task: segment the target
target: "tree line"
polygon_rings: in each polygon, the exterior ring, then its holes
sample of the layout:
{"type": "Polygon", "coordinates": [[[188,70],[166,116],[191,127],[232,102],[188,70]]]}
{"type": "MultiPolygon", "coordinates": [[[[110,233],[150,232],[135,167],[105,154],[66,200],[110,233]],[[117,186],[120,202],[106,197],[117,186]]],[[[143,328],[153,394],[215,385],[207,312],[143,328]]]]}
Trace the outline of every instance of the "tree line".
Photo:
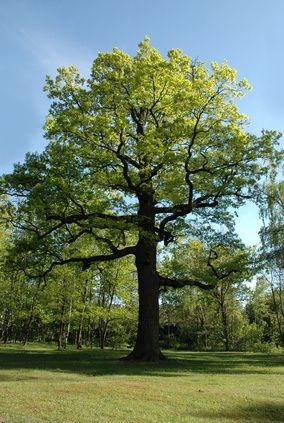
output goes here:
{"type": "MultiPolygon", "coordinates": [[[[56,269],[45,278],[30,279],[24,273],[9,267],[9,261],[4,259],[1,264],[0,281],[1,296],[0,305],[0,339],[2,343],[17,342],[24,344],[28,342],[41,342],[56,343],[59,350],[74,344],[78,350],[84,347],[114,348],[133,347],[135,341],[137,328],[138,305],[137,278],[134,264],[129,258],[119,262],[98,264],[94,269],[82,272],[80,266],[71,264],[56,269]]],[[[170,288],[160,291],[160,315],[159,342],[162,348],[167,349],[245,351],[272,351],[284,345],[283,269],[275,264],[259,273],[260,263],[252,262],[256,255],[256,251],[242,248],[235,255],[240,254],[241,258],[237,272],[228,277],[219,280],[213,289],[205,291],[195,287],[185,287],[178,290],[170,288]],[[250,284],[252,276],[259,271],[255,283],[250,284]]],[[[185,276],[189,268],[203,274],[203,280],[207,278],[212,281],[212,275],[204,258],[204,245],[199,241],[195,240],[178,246],[171,253],[170,258],[164,258],[160,264],[164,269],[185,276]],[[187,253],[180,255],[182,249],[187,249],[187,253]]],[[[1,231],[1,256],[7,259],[7,232],[1,231]]],[[[227,267],[232,265],[229,260],[236,262],[236,257],[222,257],[222,265],[227,267]]],[[[264,263],[263,258],[257,257],[261,262],[261,270],[264,263]]]]}

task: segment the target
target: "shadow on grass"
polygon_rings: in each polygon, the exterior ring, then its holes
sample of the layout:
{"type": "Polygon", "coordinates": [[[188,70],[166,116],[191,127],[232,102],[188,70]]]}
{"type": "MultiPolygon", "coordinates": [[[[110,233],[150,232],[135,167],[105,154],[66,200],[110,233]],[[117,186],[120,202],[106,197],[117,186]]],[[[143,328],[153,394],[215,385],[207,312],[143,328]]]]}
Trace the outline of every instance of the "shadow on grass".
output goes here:
{"type": "Polygon", "coordinates": [[[256,354],[234,353],[198,353],[176,352],[167,352],[167,360],[157,363],[142,363],[138,362],[119,361],[119,358],[127,354],[129,351],[96,350],[98,349],[77,351],[76,350],[56,351],[51,349],[46,351],[34,349],[27,347],[26,350],[7,348],[0,349],[0,369],[7,370],[33,369],[66,372],[71,372],[93,376],[112,375],[130,375],[163,376],[167,377],[176,376],[183,376],[194,373],[221,374],[280,374],[284,375],[284,354],[256,354]]]}
{"type": "MultiPolygon", "coordinates": [[[[234,409],[219,411],[202,411],[202,418],[208,419],[208,421],[214,422],[227,421],[227,420],[241,423],[255,421],[259,423],[284,423],[284,405],[281,405],[268,402],[252,402],[254,403],[244,406],[240,406],[234,409]]],[[[200,413],[195,415],[191,413],[191,416],[200,417],[200,413]]]]}

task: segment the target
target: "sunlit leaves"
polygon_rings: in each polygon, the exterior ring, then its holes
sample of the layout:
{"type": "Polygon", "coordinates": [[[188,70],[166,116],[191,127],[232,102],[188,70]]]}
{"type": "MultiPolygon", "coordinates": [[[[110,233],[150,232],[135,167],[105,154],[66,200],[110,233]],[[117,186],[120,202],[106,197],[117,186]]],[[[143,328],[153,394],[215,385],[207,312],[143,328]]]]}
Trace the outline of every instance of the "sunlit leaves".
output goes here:
{"type": "Polygon", "coordinates": [[[23,165],[17,165],[13,174],[6,176],[4,184],[7,191],[18,196],[17,209],[17,236],[23,231],[22,245],[33,244],[39,252],[50,254],[53,259],[82,251],[84,243],[89,245],[86,254],[91,254],[92,249],[106,253],[115,252],[117,248],[137,243],[137,233],[142,230],[136,214],[141,206],[141,192],[152,193],[155,206],[151,239],[162,240],[165,234],[158,227],[166,216],[173,213],[173,217],[162,229],[174,235],[179,228],[185,229],[184,221],[189,214],[200,224],[231,224],[230,210],[241,205],[249,197],[254,197],[258,188],[258,182],[270,166],[277,166],[281,155],[275,150],[280,134],[274,131],[263,132],[260,137],[246,133],[247,117],[239,110],[237,101],[250,87],[246,79],[239,79],[236,71],[225,62],[220,64],[213,62],[208,66],[185,55],[178,49],[171,49],[165,58],[151,44],[147,36],[140,44],[134,57],[116,48],[112,51],[99,53],[93,63],[89,77],[82,77],[74,66],[59,68],[56,78],[47,77],[45,89],[51,103],[45,126],[45,135],[49,143],[42,155],[30,154],[23,165]],[[187,211],[182,214],[175,214],[180,205],[187,211]]]}

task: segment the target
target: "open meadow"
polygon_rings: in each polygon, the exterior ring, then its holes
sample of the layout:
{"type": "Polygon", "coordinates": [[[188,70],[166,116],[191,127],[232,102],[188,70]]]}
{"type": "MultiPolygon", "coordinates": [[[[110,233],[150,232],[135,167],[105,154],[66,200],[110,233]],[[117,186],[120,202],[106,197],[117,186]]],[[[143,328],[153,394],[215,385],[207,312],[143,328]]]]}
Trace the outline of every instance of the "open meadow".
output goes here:
{"type": "Polygon", "coordinates": [[[25,348],[10,345],[0,349],[0,423],[7,423],[90,423],[94,422],[106,423],[110,422],[119,423],[161,423],[181,422],[200,423],[227,423],[231,422],[252,423],[284,423],[284,355],[278,354],[250,353],[219,353],[167,352],[168,360],[157,363],[137,363],[118,360],[126,351],[74,350],[56,351],[54,347],[31,345],[25,348]]]}

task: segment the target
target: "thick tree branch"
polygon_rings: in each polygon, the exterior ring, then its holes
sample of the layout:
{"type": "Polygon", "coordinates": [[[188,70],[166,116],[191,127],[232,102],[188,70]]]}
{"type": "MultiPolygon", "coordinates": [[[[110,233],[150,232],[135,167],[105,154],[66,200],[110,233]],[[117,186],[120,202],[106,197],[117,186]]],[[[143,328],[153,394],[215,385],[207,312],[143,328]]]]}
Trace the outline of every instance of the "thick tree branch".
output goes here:
{"type": "Polygon", "coordinates": [[[193,208],[204,208],[202,207],[213,208],[218,205],[218,200],[214,199],[210,202],[203,202],[210,196],[203,196],[192,202],[192,204],[183,204],[170,207],[155,208],[155,214],[164,213],[172,213],[165,217],[161,222],[159,227],[159,231],[160,239],[164,239],[165,230],[166,226],[169,222],[174,221],[179,217],[183,217],[192,212],[193,208]]]}
{"type": "Polygon", "coordinates": [[[49,235],[56,230],[60,228],[65,224],[61,223],[60,223],[50,228],[44,232],[41,233],[41,228],[34,225],[31,221],[23,220],[24,224],[20,224],[17,220],[16,222],[11,219],[5,221],[11,225],[15,228],[20,230],[27,231],[36,235],[37,239],[39,240],[43,239],[49,235]]]}
{"type": "Polygon", "coordinates": [[[227,278],[234,273],[236,273],[240,272],[240,269],[231,269],[225,272],[220,273],[213,264],[212,261],[218,259],[219,256],[218,255],[217,251],[212,248],[211,248],[209,252],[208,260],[207,261],[207,265],[211,270],[215,277],[219,280],[223,280],[227,278]]]}
{"type": "Polygon", "coordinates": [[[59,221],[63,224],[77,223],[78,222],[89,220],[95,218],[103,219],[104,220],[113,222],[126,223],[131,223],[136,224],[137,222],[137,217],[133,215],[117,215],[119,216],[104,214],[106,213],[97,213],[96,212],[92,213],[74,214],[67,216],[54,214],[46,215],[46,219],[49,220],[55,220],[59,221]]]}
{"type": "Polygon", "coordinates": [[[160,285],[162,287],[171,287],[175,289],[180,288],[187,286],[195,286],[201,289],[206,290],[210,290],[214,288],[215,288],[216,284],[208,284],[203,282],[199,280],[191,279],[174,279],[166,277],[165,277],[159,275],[160,285]]]}
{"type": "Polygon", "coordinates": [[[165,244],[168,244],[168,240],[167,242],[165,236],[166,231],[165,228],[167,224],[171,221],[175,221],[178,217],[186,216],[188,214],[192,211],[192,209],[190,205],[178,205],[180,206],[175,206],[171,209],[173,209],[173,213],[170,215],[165,217],[161,222],[159,228],[159,236],[161,240],[164,239],[165,244]]]}
{"type": "Polygon", "coordinates": [[[217,206],[218,204],[217,198],[219,198],[219,195],[215,195],[214,197],[209,195],[205,195],[203,196],[202,196],[193,201],[193,208],[213,208],[217,206]],[[210,200],[211,197],[212,199],[212,201],[208,201],[206,200],[210,200]]]}
{"type": "Polygon", "coordinates": [[[120,133],[119,138],[120,136],[120,142],[118,147],[117,150],[115,150],[109,147],[107,147],[108,150],[116,154],[117,157],[121,160],[125,161],[137,169],[141,168],[140,167],[138,162],[124,153],[122,153],[122,147],[126,146],[125,145],[125,142],[123,138],[124,134],[123,129],[120,133]]]}
{"type": "Polygon", "coordinates": [[[100,262],[109,261],[127,256],[128,255],[135,255],[136,251],[136,246],[129,246],[131,247],[126,247],[120,250],[117,250],[111,254],[101,255],[97,255],[86,257],[71,257],[67,259],[58,259],[57,261],[53,261],[50,265],[46,270],[35,275],[31,274],[24,269],[23,270],[27,277],[32,278],[44,277],[52,271],[54,267],[72,263],[82,263],[82,270],[87,270],[93,263],[100,262]]]}

